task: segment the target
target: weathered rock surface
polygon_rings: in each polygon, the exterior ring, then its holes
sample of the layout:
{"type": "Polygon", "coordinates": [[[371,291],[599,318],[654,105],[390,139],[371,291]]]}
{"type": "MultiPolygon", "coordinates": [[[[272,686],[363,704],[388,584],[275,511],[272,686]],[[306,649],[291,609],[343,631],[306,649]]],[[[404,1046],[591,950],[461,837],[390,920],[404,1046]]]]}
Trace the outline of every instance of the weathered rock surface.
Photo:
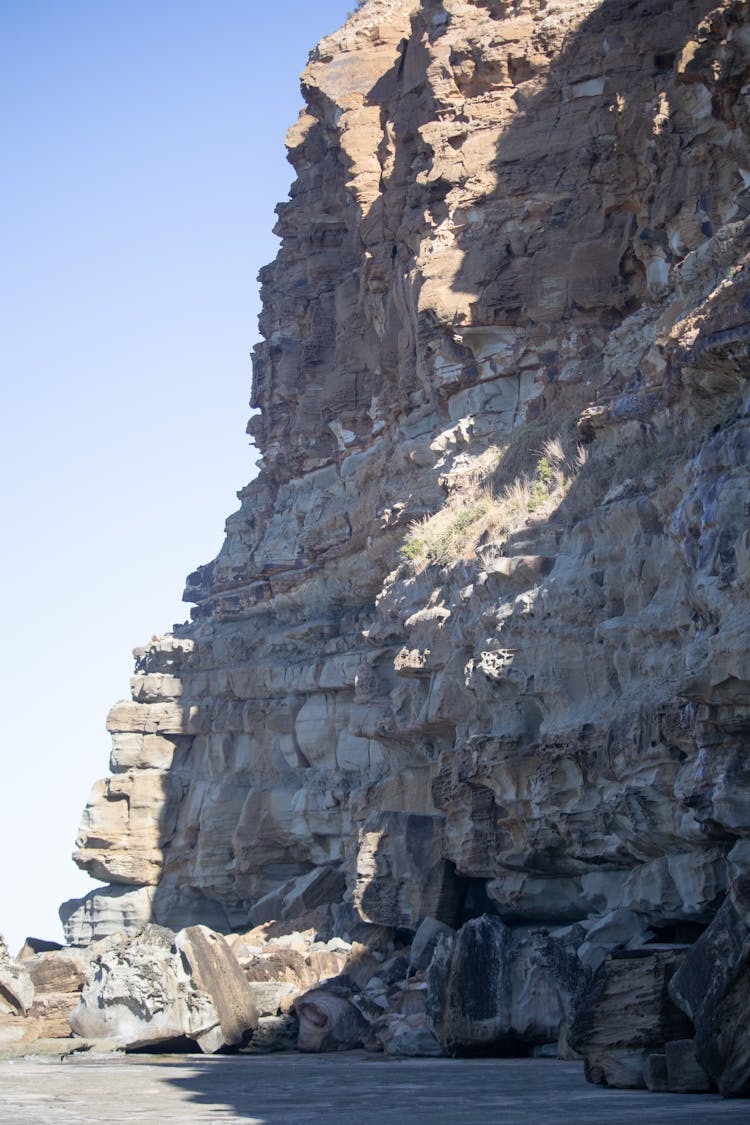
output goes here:
{"type": "Polygon", "coordinates": [[[693,1025],[669,996],[669,984],[684,953],[669,949],[650,952],[647,948],[613,956],[598,968],[578,1005],[570,1034],[571,1045],[584,1056],[587,1077],[591,1082],[624,1087],[641,1088],[646,1086],[644,1068],[648,1053],[673,1041],[690,1037],[693,1025]]]}
{"type": "Polygon", "coordinates": [[[101,941],[79,1003],[69,1019],[74,1034],[87,1039],[111,1039],[131,1049],[187,1038],[195,1041],[206,1054],[243,1042],[257,1023],[257,1013],[244,977],[222,936],[195,926],[176,934],[152,924],[131,940],[120,934],[101,941]]]}
{"type": "Polygon", "coordinates": [[[0,936],[0,1045],[4,1046],[24,1041],[34,1037],[26,1019],[34,998],[34,985],[24,966],[11,958],[4,940],[0,936]]]}
{"type": "MultiPolygon", "coordinates": [[[[336,902],[348,925],[415,932],[428,915],[451,927],[487,914],[489,928],[578,926],[581,970],[631,940],[691,943],[717,914],[730,879],[750,869],[748,593],[750,401],[750,12],[740,0],[369,0],[340,31],[319,44],[303,76],[304,109],[286,139],[297,180],[278,212],[279,256],[262,273],[261,342],[255,351],[252,433],[262,456],[260,476],[241,491],[219,556],[187,579],[194,620],[137,651],[130,699],[113,707],[111,777],[96,786],[83,818],[76,861],[111,887],[65,909],[67,940],[79,945],[151,921],[177,929],[200,922],[225,933],[290,913],[294,887],[305,908],[336,902]],[[636,919],[630,939],[605,936],[614,919],[636,919]]],[[[465,1025],[487,1022],[476,1043],[513,1037],[508,986],[488,952],[487,971],[494,1007],[465,1013],[451,999],[437,1025],[448,1049],[469,1049],[465,1025]]],[[[628,1053],[657,1046],[636,1021],[631,1032],[600,1046],[628,1053]]],[[[552,990],[536,1043],[571,1013],[552,990]]],[[[743,1089],[744,1046],[721,1044],[738,1065],[726,1089],[743,1089]]],[[[718,1066],[695,1024],[700,1059],[712,1077],[718,1066]]],[[[615,976],[628,961],[601,963],[615,976]]]]}
{"type": "Polygon", "coordinates": [[[750,1096],[750,876],[744,875],[733,884],[729,895],[709,928],[689,951],[682,965],[670,983],[670,991],[674,999],[695,1023],[695,1044],[697,1061],[725,1096],[750,1096]]]}

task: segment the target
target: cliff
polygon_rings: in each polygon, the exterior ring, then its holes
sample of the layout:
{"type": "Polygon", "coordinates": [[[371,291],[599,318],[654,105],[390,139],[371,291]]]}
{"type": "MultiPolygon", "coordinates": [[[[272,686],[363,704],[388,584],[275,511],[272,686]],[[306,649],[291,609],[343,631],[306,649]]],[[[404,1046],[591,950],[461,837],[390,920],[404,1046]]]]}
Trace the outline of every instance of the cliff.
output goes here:
{"type": "Polygon", "coordinates": [[[748,446],[748,342],[750,338],[750,15],[740,0],[369,0],[338,33],[319,43],[301,80],[306,106],[286,140],[296,179],[278,213],[279,255],[262,273],[261,343],[255,348],[251,432],[262,455],[260,476],[241,491],[219,557],[189,576],[185,599],[195,604],[191,624],[138,650],[131,699],[112,708],[112,776],[97,784],[83,816],[75,862],[109,886],[63,908],[69,941],[79,944],[154,921],[174,929],[202,922],[224,932],[331,903],[340,930],[364,924],[414,932],[428,916],[452,927],[484,914],[510,927],[576,925],[626,911],[642,941],[690,944],[716,916],[730,882],[750,866],[747,734],[750,721],[748,446]]]}

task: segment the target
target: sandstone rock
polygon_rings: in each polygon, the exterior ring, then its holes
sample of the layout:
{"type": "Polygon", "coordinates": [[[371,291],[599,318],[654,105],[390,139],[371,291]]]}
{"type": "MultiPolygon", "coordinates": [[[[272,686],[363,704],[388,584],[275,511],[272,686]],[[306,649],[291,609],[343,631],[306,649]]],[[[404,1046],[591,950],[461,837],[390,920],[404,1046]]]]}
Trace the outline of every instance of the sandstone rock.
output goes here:
{"type": "Polygon", "coordinates": [[[84,961],[63,950],[38,953],[24,964],[34,987],[35,996],[52,993],[76,993],[82,990],[85,980],[85,972],[84,961]]]}
{"type": "MultiPolygon", "coordinates": [[[[65,910],[67,940],[79,944],[151,921],[241,932],[283,910],[288,894],[329,870],[332,923],[338,934],[389,951],[396,930],[416,931],[427,916],[451,926],[490,911],[506,929],[589,924],[578,945],[587,964],[651,931],[661,943],[690,941],[718,915],[711,942],[733,921],[720,908],[729,877],[747,870],[750,579],[748,360],[750,165],[750,13],[738,0],[564,0],[503,6],[487,0],[370,0],[312,54],[302,82],[306,107],[286,138],[296,181],[278,212],[279,256],[262,271],[261,341],[254,354],[252,433],[261,455],[261,475],[241,491],[219,556],[187,578],[193,621],[138,651],[130,699],[111,711],[112,777],[98,785],[83,821],[77,861],[112,884],[65,910]],[[619,936],[608,926],[637,917],[619,936]]],[[[447,984],[467,958],[441,939],[426,974],[449,1008],[431,1015],[453,1049],[476,1042],[538,1044],[569,1011],[572,985],[560,983],[541,937],[523,949],[517,934],[498,963],[487,953],[488,1004],[447,984]]],[[[696,1015],[699,1059],[727,1092],[744,1088],[744,977],[720,957],[714,989],[724,1029],[696,1015]]],[[[588,1051],[609,1051],[606,1075],[633,1082],[641,1053],[664,1041],[655,1006],[641,1017],[623,998],[631,1030],[614,1021],[588,1051]]],[[[659,973],[633,987],[651,1005],[659,973]]],[[[601,963],[615,991],[616,960],[601,963]]]]}
{"type": "Polygon", "coordinates": [[[398,1057],[441,1057],[444,1052],[431,1030],[421,1021],[415,1025],[405,1019],[397,1021],[388,1028],[388,1034],[385,1040],[385,1051],[388,1055],[398,1057]]]}
{"type": "Polygon", "coordinates": [[[17,956],[16,960],[21,962],[31,958],[40,953],[61,950],[63,947],[57,942],[31,937],[27,937],[22,947],[17,956]]]}
{"type": "Polygon", "coordinates": [[[69,1019],[73,1033],[83,1038],[114,1040],[131,1049],[186,1037],[195,1040],[203,1051],[210,1054],[223,1046],[241,1043],[258,1019],[244,977],[222,937],[197,926],[176,935],[161,927],[150,925],[131,941],[124,935],[115,935],[101,943],[79,1003],[69,1019]]]}
{"type": "Polygon", "coordinates": [[[272,1015],[260,1016],[251,1041],[247,1046],[242,1049],[243,1053],[257,1054],[290,1051],[295,1049],[298,1036],[299,1023],[293,1012],[282,1016],[272,1015]]]}
{"type": "Polygon", "coordinates": [[[28,1011],[28,1017],[33,1023],[36,1036],[44,1039],[67,1038],[71,1036],[70,1016],[79,1001],[86,977],[86,957],[77,957],[74,950],[59,948],[29,956],[24,965],[34,986],[34,999],[28,1011]]]}
{"type": "Polygon", "coordinates": [[[586,939],[578,948],[577,955],[585,967],[593,971],[601,965],[611,950],[617,948],[630,948],[642,945],[654,936],[640,917],[627,908],[621,908],[597,920],[587,928],[586,939]]]}
{"type": "Polygon", "coordinates": [[[570,1040],[574,1048],[584,1056],[587,1079],[593,1083],[640,1088],[645,1086],[643,1068],[646,1056],[670,1041],[691,1036],[692,1025],[669,997],[668,986],[684,954],[680,951],[668,950],[650,952],[645,949],[610,957],[598,968],[589,985],[580,998],[571,1029],[570,1040]]]}
{"type": "Polygon", "coordinates": [[[316,990],[307,993],[296,1001],[294,1007],[299,1020],[298,1050],[308,1052],[318,1052],[346,1050],[362,1047],[369,1034],[369,1024],[356,1007],[345,998],[328,991],[316,990]]]}
{"type": "MultiPolygon", "coordinates": [[[[210,1046],[207,1054],[221,1046],[232,1046],[242,1043],[257,1024],[258,1015],[253,996],[242,971],[222,935],[214,933],[203,926],[195,926],[179,931],[174,940],[174,945],[181,955],[194,987],[209,997],[218,1018],[218,1035],[213,1028],[208,1033],[208,1042],[212,1044],[219,1039],[218,1046],[210,1046]]],[[[203,1032],[194,1036],[202,1050],[206,1050],[203,1032]]]]}
{"type": "Polygon", "coordinates": [[[438,1014],[434,1026],[435,1036],[447,1052],[454,1054],[468,1051],[490,1053],[516,1053],[517,1041],[511,1032],[511,1001],[510,968],[508,955],[511,939],[510,931],[496,918],[484,916],[467,923],[458,933],[443,981],[433,979],[443,993],[432,998],[432,1010],[438,1014]]]}
{"type": "Polygon", "coordinates": [[[11,958],[4,941],[0,936],[0,1003],[8,1014],[22,1016],[26,1015],[34,999],[34,986],[32,980],[25,967],[11,958]]]}
{"type": "Polygon", "coordinates": [[[288,1011],[292,1001],[299,993],[299,988],[292,983],[275,981],[253,981],[247,983],[248,993],[259,1018],[272,1017],[278,1016],[280,1010],[288,1011]]]}
{"type": "Polygon", "coordinates": [[[28,1012],[28,1022],[33,1028],[35,1038],[68,1040],[72,1034],[70,1022],[70,1017],[78,1002],[80,993],[49,993],[35,998],[28,1012]]]}
{"type": "Polygon", "coordinates": [[[384,811],[370,817],[361,831],[357,856],[357,880],[354,891],[354,903],[361,916],[370,922],[416,930],[422,919],[428,915],[448,924],[455,920],[463,895],[463,886],[452,867],[441,855],[444,850],[442,818],[384,811]]]}
{"type": "Polygon", "coordinates": [[[670,993],[676,1002],[694,1023],[697,1061],[725,1096],[741,1096],[750,1094],[750,914],[750,877],[746,874],[734,882],[725,902],[709,928],[689,951],[670,983],[670,993]]]}
{"type": "Polygon", "coordinates": [[[67,943],[74,946],[84,946],[115,933],[136,934],[150,921],[152,914],[154,891],[152,887],[131,888],[124,886],[110,886],[93,890],[81,900],[69,900],[60,906],[60,915],[67,943]]]}
{"type": "Polygon", "coordinates": [[[575,931],[555,938],[544,932],[514,932],[498,919],[487,915],[464,924],[454,942],[444,936],[438,940],[427,977],[429,985],[428,1007],[436,1036],[446,1050],[455,1054],[470,1053],[525,1054],[535,1045],[557,1043],[562,1026],[572,1021],[577,1002],[587,977],[575,954],[575,946],[567,939],[579,936],[575,931]]]}
{"type": "Polygon", "coordinates": [[[275,891],[268,894],[256,902],[251,911],[251,919],[256,925],[269,921],[280,919],[295,919],[306,914],[320,906],[338,901],[342,895],[345,888],[345,880],[343,871],[327,865],[290,880],[275,891]]]}
{"type": "Polygon", "coordinates": [[[414,973],[426,970],[432,959],[438,940],[442,937],[455,937],[455,932],[453,928],[430,917],[423,919],[414,935],[409,954],[409,972],[414,973]]]}
{"type": "Polygon", "coordinates": [[[669,1082],[666,1056],[666,1052],[651,1052],[644,1055],[642,1066],[644,1084],[649,1091],[659,1093],[669,1092],[669,1082]]]}

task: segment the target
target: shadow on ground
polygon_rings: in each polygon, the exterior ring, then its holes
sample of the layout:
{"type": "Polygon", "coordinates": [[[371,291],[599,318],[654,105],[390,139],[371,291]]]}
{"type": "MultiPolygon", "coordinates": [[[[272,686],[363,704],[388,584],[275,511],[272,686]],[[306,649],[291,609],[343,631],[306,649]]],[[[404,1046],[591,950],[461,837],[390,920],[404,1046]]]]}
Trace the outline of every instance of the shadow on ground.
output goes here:
{"type": "Polygon", "coordinates": [[[589,1125],[639,1123],[657,1120],[665,1125],[693,1125],[747,1121],[747,1103],[727,1101],[716,1095],[656,1095],[648,1092],[615,1090],[587,1084],[580,1064],[543,1060],[475,1059],[395,1059],[355,1052],[335,1055],[294,1055],[192,1060],[188,1069],[166,1073],[165,1080],[189,1095],[189,1100],[207,1110],[230,1109],[239,1121],[272,1125],[324,1122],[328,1125],[405,1125],[486,1125],[489,1121],[509,1125],[589,1125]]]}

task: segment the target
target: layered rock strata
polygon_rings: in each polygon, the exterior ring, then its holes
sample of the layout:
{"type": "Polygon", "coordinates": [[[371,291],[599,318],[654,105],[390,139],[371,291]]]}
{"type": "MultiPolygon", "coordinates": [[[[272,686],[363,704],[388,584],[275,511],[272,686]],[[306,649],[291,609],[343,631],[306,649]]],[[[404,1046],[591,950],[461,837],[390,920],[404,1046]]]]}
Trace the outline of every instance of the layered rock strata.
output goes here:
{"type": "MultiPolygon", "coordinates": [[[[748,342],[750,338],[750,16],[740,0],[369,0],[337,34],[319,43],[303,76],[304,109],[286,141],[297,178],[278,212],[279,256],[262,271],[262,343],[255,349],[251,431],[262,456],[260,476],[241,491],[218,558],[189,576],[192,622],[138,650],[131,698],[111,711],[112,775],[95,788],[82,822],[76,861],[109,886],[63,908],[69,941],[83,943],[154,921],[174,929],[199,922],[225,932],[268,918],[297,887],[314,896],[307,908],[333,904],[341,933],[364,925],[414,933],[427,916],[449,927],[486,915],[500,928],[610,925],[622,912],[635,921],[629,941],[689,944],[712,921],[729,885],[750,863],[750,806],[745,748],[750,712],[748,634],[748,342]]],[[[660,1048],[646,1033],[622,1048],[660,1048]]]]}

